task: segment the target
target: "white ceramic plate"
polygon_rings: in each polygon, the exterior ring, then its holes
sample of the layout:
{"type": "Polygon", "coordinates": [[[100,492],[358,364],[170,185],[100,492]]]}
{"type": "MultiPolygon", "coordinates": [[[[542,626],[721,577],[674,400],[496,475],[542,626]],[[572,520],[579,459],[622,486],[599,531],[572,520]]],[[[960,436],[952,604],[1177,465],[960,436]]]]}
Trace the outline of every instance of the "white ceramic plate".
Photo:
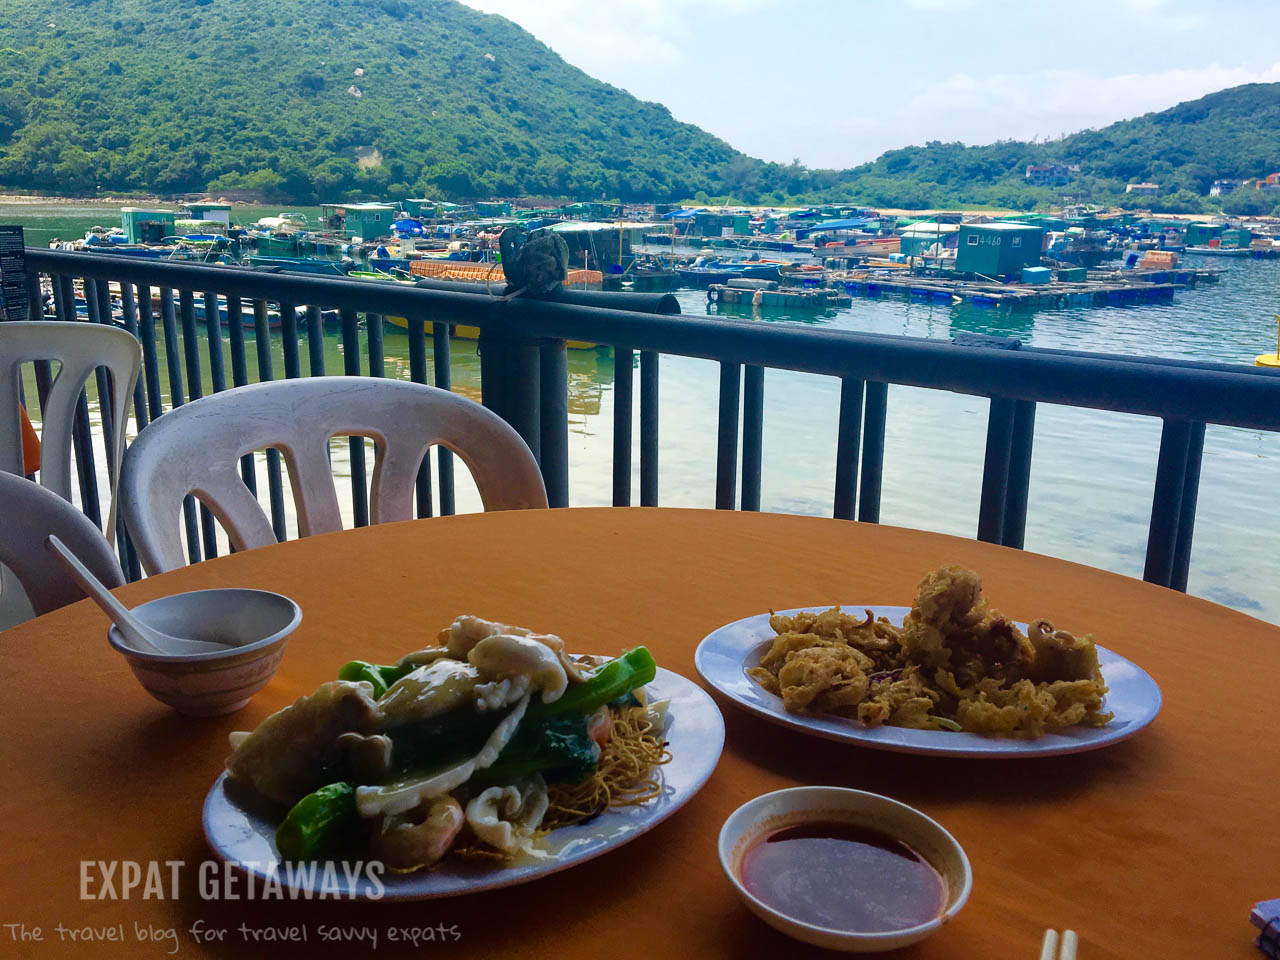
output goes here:
{"type": "MultiPolygon", "coordinates": [[[[986,758],[1001,758],[1062,755],[1096,749],[1132,736],[1156,718],[1161,706],[1161,692],[1152,678],[1138,666],[1099,645],[1099,664],[1109,689],[1103,707],[1116,716],[1103,727],[1068,727],[1033,739],[944,731],[922,730],[890,726],[868,727],[857,720],[827,715],[789,713],[780,697],[767,692],[744,672],[757,664],[774,637],[767,612],[722,626],[703,639],[695,654],[695,666],[703,679],[742,708],[774,722],[812,735],[896,752],[986,758]]],[[[843,610],[860,614],[865,608],[899,626],[910,607],[856,604],[841,604],[843,610]]],[[[821,613],[831,605],[778,611],[788,615],[800,612],[821,613]]]]}
{"type": "MultiPolygon", "coordinates": [[[[638,837],[671,815],[695,795],[716,767],[724,742],[723,718],[711,697],[692,681],[659,666],[655,680],[646,687],[651,699],[670,699],[667,733],[672,759],[660,768],[663,794],[643,805],[612,809],[587,822],[553,830],[540,845],[551,855],[542,859],[525,858],[502,866],[475,860],[447,860],[432,870],[400,875],[384,873],[379,878],[385,889],[380,899],[392,901],[432,899],[504,887],[527,882],[593,858],[638,837]]],[[[299,876],[294,864],[282,864],[273,839],[278,820],[254,810],[223,772],[209,791],[203,809],[203,828],[210,847],[222,859],[261,878],[277,878],[284,889],[319,892],[325,879],[323,863],[309,876],[299,876]]],[[[344,897],[367,897],[376,891],[364,870],[349,863],[353,876],[346,875],[341,864],[335,864],[328,892],[344,897]]]]}

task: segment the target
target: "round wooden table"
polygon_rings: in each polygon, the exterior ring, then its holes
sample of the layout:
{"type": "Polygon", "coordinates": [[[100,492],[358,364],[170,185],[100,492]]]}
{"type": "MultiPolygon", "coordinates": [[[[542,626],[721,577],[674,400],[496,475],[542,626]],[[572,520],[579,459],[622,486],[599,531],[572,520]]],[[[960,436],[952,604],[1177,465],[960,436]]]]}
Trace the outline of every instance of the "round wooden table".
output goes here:
{"type": "Polygon", "coordinates": [[[1079,931],[1082,958],[1257,958],[1247,914],[1255,901],[1280,895],[1280,839],[1273,827],[1280,755],[1271,739],[1280,629],[1210,603],[1094,569],[987,544],[917,531],[798,516],[663,509],[578,509],[482,514],[387,525],[327,535],[220,558],[127,586],[118,592],[129,606],[178,590],[250,585],[296,598],[305,613],[275,680],[237,715],[203,720],[184,718],[149,698],[105,641],[106,618],[86,600],[0,635],[8,664],[0,695],[8,733],[0,781],[0,955],[42,957],[168,956],[177,942],[181,956],[368,956],[370,946],[325,940],[339,931],[377,936],[376,955],[619,957],[794,957],[802,948],[760,923],[738,902],[716,859],[716,835],[727,814],[755,795],[796,784],[833,784],[883,793],[916,806],[948,828],[967,850],[974,872],[973,896],[956,921],[903,957],[1034,958],[1045,927],[1079,931]],[[421,645],[463,611],[558,633],[575,649],[606,650],[646,643],[662,665],[694,679],[694,647],[714,627],[763,610],[838,602],[909,603],[921,576],[947,560],[980,570],[992,603],[1017,620],[1045,616],[1067,630],[1086,631],[1151,672],[1165,694],[1162,716],[1135,738],[1097,752],[1061,758],[983,761],[904,756],[821,741],[781,729],[722,702],[728,733],[720,765],[700,794],[657,829],[592,862],[518,888],[419,904],[252,901],[203,897],[201,803],[226,758],[228,731],[248,728],[329,678],[350,658],[386,661],[421,645]],[[165,898],[106,899],[129,869],[109,862],[161,863],[165,898]]]}

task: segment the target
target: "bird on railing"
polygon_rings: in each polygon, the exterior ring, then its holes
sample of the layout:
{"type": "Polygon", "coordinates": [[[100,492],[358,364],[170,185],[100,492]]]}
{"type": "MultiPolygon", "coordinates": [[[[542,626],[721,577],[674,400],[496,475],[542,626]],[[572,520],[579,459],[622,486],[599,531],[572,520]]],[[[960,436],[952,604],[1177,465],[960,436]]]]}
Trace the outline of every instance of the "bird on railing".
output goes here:
{"type": "Polygon", "coordinates": [[[569,255],[567,244],[560,235],[545,231],[532,238],[527,238],[519,227],[508,227],[500,233],[499,244],[504,274],[508,284],[504,295],[507,299],[524,294],[540,297],[548,295],[561,287],[567,278],[569,255]]]}

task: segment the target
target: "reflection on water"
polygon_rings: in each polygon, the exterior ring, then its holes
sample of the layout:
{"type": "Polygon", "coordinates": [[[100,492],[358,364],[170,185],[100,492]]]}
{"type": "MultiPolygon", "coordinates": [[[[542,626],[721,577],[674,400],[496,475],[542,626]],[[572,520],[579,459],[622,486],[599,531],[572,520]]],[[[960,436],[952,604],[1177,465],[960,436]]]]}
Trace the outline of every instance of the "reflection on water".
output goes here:
{"type": "Polygon", "coordinates": [[[1030,341],[1034,325],[1035,311],[976,307],[965,302],[948,310],[950,336],[963,332],[1014,338],[1026,342],[1030,341]]]}

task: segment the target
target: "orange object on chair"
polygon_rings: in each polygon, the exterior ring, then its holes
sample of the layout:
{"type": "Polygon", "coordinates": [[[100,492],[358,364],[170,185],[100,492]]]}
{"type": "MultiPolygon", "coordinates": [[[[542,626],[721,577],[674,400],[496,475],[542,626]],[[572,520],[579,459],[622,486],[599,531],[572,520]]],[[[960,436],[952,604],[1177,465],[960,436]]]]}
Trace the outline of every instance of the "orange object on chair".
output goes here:
{"type": "Polygon", "coordinates": [[[29,420],[24,407],[20,407],[23,460],[23,469],[26,474],[31,474],[39,469],[41,461],[41,446],[39,438],[29,420]]]}

